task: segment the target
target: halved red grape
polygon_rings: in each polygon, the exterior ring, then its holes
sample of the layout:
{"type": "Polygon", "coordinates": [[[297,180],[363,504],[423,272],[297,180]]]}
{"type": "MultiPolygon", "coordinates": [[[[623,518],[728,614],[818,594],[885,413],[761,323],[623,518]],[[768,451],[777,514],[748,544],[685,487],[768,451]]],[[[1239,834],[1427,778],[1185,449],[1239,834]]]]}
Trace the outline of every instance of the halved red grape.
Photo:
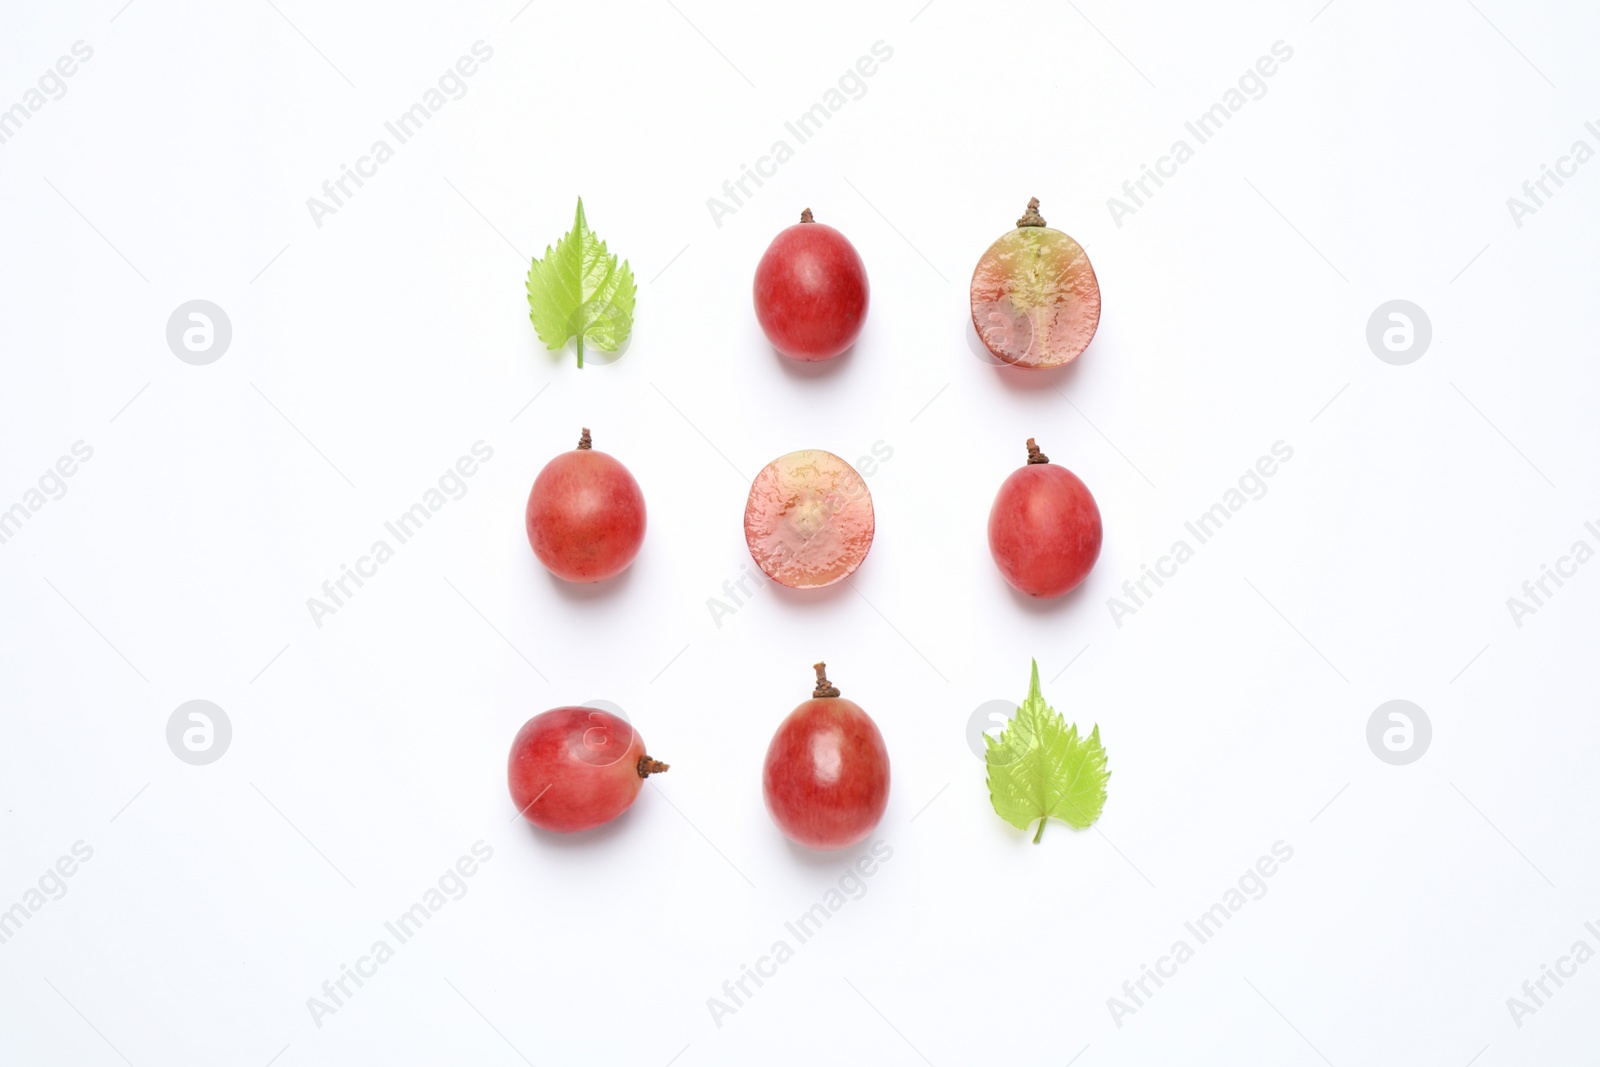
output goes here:
{"type": "Polygon", "coordinates": [[[557,576],[571,582],[597,582],[618,574],[632,562],[642,543],[646,525],[645,503],[639,486],[625,466],[609,455],[592,449],[590,430],[584,427],[576,449],[553,458],[539,473],[530,492],[525,515],[526,532],[533,550],[544,566],[557,576]]]}
{"type": "Polygon", "coordinates": [[[1006,364],[1035,369],[1048,369],[1068,364],[1087,348],[1098,327],[1102,298],[1094,270],[1081,245],[1066,233],[1046,226],[1038,211],[1039,201],[1033,197],[1016,228],[996,240],[980,258],[971,280],[970,299],[974,329],[992,354],[1006,364]]]}
{"type": "Polygon", "coordinates": [[[798,705],[781,723],[769,746],[763,770],[763,795],[770,814],[784,834],[797,843],[813,849],[840,849],[862,841],[879,822],[887,806],[890,777],[888,753],[876,724],[855,702],[842,698],[825,676],[825,663],[814,664],[817,680],[812,698],[798,705]]]}
{"type": "Polygon", "coordinates": [[[1079,585],[1089,573],[1101,550],[1103,535],[1101,516],[1095,500],[1083,482],[1067,468],[1049,463],[1032,438],[1027,440],[1028,464],[1012,473],[1002,485],[994,501],[988,523],[988,539],[993,558],[1009,585],[1030,596],[1046,598],[1063,595],[1079,585]]]}
{"type": "Polygon", "coordinates": [[[841,580],[857,570],[871,546],[876,527],[870,491],[857,471],[840,457],[824,450],[808,449],[785,454],[767,465],[754,479],[748,498],[744,521],[747,544],[755,561],[770,578],[792,588],[820,588],[841,580]]]}

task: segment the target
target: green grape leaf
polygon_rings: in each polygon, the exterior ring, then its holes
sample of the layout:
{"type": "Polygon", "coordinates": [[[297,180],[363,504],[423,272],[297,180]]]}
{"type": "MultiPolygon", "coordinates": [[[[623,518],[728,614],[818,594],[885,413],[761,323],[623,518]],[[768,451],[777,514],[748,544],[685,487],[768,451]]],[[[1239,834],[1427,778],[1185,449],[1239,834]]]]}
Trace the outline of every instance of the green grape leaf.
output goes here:
{"type": "Polygon", "coordinates": [[[1042,698],[1037,665],[1034,661],[1028,696],[998,740],[985,734],[987,781],[993,806],[998,816],[1022,830],[1038,818],[1040,826],[1033,840],[1038,844],[1048,817],[1056,817],[1081,830],[1097,821],[1106,802],[1107,757],[1096,725],[1088,738],[1080,737],[1076,725],[1069,725],[1042,698]]]}
{"type": "Polygon", "coordinates": [[[580,197],[573,228],[552,247],[547,247],[544,258],[532,260],[526,284],[531,319],[541,341],[551,350],[561,349],[569,338],[576,338],[578,367],[582,367],[585,342],[606,352],[617,352],[630,334],[637,288],[628,262],[609,253],[606,243],[589,229],[580,197]]]}

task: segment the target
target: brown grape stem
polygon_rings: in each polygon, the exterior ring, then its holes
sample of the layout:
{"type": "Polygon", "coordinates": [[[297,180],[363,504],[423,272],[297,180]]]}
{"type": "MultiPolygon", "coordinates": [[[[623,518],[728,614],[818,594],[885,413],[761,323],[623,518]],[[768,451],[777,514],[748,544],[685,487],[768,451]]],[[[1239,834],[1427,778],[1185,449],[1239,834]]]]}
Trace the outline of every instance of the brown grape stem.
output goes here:
{"type": "Polygon", "coordinates": [[[1048,456],[1042,453],[1033,438],[1029,438],[1026,443],[1028,457],[1027,462],[1029,465],[1040,464],[1047,464],[1049,460],[1048,456]]]}
{"type": "Polygon", "coordinates": [[[812,223],[815,221],[811,209],[808,207],[802,210],[800,219],[801,223],[812,223]]]}
{"type": "Polygon", "coordinates": [[[831,684],[825,675],[825,663],[819,662],[814,665],[817,679],[813,694],[813,698],[837,697],[841,695],[839,689],[831,684]]]}
{"type": "Polygon", "coordinates": [[[1048,225],[1038,212],[1039,200],[1035,196],[1029,200],[1025,214],[1017,222],[1017,227],[1044,227],[1048,225]]]}
{"type": "Polygon", "coordinates": [[[1041,817],[1037,831],[1033,839],[1033,843],[1038,844],[1042,836],[1043,830],[1047,821],[1047,817],[1041,817]]]}
{"type": "Polygon", "coordinates": [[[669,770],[669,764],[654,759],[647,755],[643,755],[639,760],[636,766],[637,773],[641,779],[648,778],[651,774],[662,773],[669,770]]]}
{"type": "Polygon", "coordinates": [[[580,439],[576,448],[580,450],[592,450],[592,445],[591,434],[589,428],[582,428],[580,439]]]}

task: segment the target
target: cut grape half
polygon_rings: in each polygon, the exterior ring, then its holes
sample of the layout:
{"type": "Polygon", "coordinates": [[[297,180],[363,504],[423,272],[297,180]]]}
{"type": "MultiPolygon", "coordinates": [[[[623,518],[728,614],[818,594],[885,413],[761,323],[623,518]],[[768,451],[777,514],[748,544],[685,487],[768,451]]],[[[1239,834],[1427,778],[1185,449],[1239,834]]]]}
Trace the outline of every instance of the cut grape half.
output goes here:
{"type": "Polygon", "coordinates": [[[754,560],[769,577],[790,588],[820,588],[842,580],[858,568],[870,549],[875,529],[874,509],[866,483],[854,468],[838,456],[824,450],[808,449],[786,454],[766,465],[753,481],[747,503],[744,522],[747,544],[754,560]]]}
{"type": "Polygon", "coordinates": [[[1046,226],[1038,211],[1038,201],[1034,198],[1016,227],[999,238],[984,253],[975,269],[969,292],[974,328],[988,350],[1002,363],[1034,369],[1048,369],[1068,364],[1087,348],[1097,329],[1101,311],[1101,293],[1095,273],[1082,246],[1066,233],[1046,226]]]}

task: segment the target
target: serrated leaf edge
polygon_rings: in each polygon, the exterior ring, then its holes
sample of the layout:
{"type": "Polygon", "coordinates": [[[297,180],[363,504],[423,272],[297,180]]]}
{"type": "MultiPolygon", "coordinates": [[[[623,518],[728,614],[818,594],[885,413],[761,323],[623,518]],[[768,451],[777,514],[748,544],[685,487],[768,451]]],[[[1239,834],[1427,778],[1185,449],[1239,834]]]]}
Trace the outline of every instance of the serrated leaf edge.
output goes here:
{"type": "MultiPolygon", "coordinates": [[[[1090,735],[1082,737],[1076,723],[1067,723],[1062,715],[1044,701],[1039,680],[1036,658],[1031,664],[1030,691],[1012,721],[1002,731],[999,739],[984,733],[986,778],[992,808],[1009,824],[1025,830],[1037,820],[1056,818],[1077,829],[1088,829],[1103,815],[1106,798],[1100,798],[1099,809],[1080,826],[1060,813],[1061,804],[1066,803],[1082,818],[1087,814],[1068,799],[1086,770],[1099,767],[1107,784],[1113,772],[1105,768],[1108,756],[1099,736],[1098,722],[1093,725],[1090,735]],[[1043,731],[1034,728],[1041,725],[1059,730],[1065,735],[1068,753],[1079,747],[1085,748],[1085,756],[1073,780],[1062,789],[1063,796],[1041,815],[1032,815],[1020,824],[1001,814],[994,793],[991,755],[1012,745],[1019,734],[1025,735],[1030,750],[1038,745],[1038,738],[1043,731]]],[[[1019,762],[1027,756],[1025,750],[1005,765],[1019,762]]]]}
{"type": "Polygon", "coordinates": [[[607,242],[588,227],[582,200],[578,197],[573,227],[553,244],[547,244],[543,258],[532,259],[525,281],[525,291],[529,306],[529,317],[541,342],[551,351],[558,351],[570,340],[577,338],[578,361],[581,368],[584,342],[588,340],[594,347],[606,352],[618,351],[631,334],[634,301],[637,295],[637,286],[632,273],[630,261],[623,259],[619,265],[607,242]],[[536,297],[575,303],[565,310],[566,323],[559,327],[560,336],[553,336],[541,322],[535,303],[536,297]],[[567,280],[555,277],[557,265],[551,262],[558,254],[571,256],[575,253],[577,263],[571,273],[577,292],[560,292],[563,286],[551,283],[567,280]],[[585,262],[605,263],[605,273],[586,298],[584,292],[585,262]],[[611,324],[601,325],[608,311],[622,303],[627,303],[627,310],[617,313],[627,324],[620,334],[611,324]],[[594,243],[592,260],[584,255],[592,239],[594,243]],[[569,243],[575,252],[565,251],[569,243]]]}

